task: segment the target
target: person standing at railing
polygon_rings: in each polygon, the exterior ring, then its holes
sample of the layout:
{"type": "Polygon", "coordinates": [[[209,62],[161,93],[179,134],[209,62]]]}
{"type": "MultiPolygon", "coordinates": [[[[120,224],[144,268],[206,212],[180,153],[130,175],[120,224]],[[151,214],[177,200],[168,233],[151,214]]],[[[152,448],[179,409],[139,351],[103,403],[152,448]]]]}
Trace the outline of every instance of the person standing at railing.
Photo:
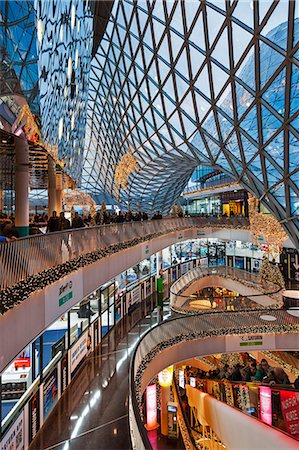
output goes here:
{"type": "Polygon", "coordinates": [[[74,229],[81,228],[85,227],[85,226],[84,222],[82,218],[76,210],[74,217],[72,221],[72,228],[74,229]]]}
{"type": "Polygon", "coordinates": [[[51,217],[50,217],[48,221],[47,226],[46,232],[54,232],[59,231],[59,219],[57,216],[57,212],[55,211],[53,211],[53,213],[51,217]]]}

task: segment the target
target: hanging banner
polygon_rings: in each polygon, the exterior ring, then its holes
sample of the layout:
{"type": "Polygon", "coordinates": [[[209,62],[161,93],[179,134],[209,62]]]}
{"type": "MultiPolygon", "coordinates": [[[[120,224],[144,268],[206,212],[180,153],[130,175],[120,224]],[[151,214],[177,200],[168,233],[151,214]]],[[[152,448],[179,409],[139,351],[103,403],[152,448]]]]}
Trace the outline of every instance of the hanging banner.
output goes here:
{"type": "Polygon", "coordinates": [[[74,344],[70,351],[70,373],[72,374],[73,372],[82,360],[86,355],[90,348],[90,338],[89,333],[85,332],[81,338],[74,344]]]}
{"type": "Polygon", "coordinates": [[[250,334],[246,335],[240,335],[226,336],[225,343],[226,341],[226,352],[235,351],[246,351],[250,350],[271,349],[275,348],[275,335],[261,334],[250,334]]]}
{"type": "Polygon", "coordinates": [[[135,303],[139,303],[141,300],[140,286],[136,287],[137,288],[132,289],[131,294],[131,305],[134,305],[135,303]]]}
{"type": "Polygon", "coordinates": [[[40,428],[40,399],[39,390],[37,390],[32,396],[29,401],[28,403],[29,411],[29,418],[28,422],[29,428],[29,443],[31,443],[34,438],[39,430],[40,428]]]}
{"type": "Polygon", "coordinates": [[[48,415],[51,411],[55,405],[58,399],[58,371],[56,366],[49,375],[45,378],[43,386],[43,415],[44,421],[48,415]]]}
{"type": "Polygon", "coordinates": [[[271,388],[263,386],[259,386],[260,404],[260,418],[263,422],[269,424],[267,425],[272,425],[272,395],[271,388]]]}
{"type": "Polygon", "coordinates": [[[299,439],[299,392],[280,390],[280,395],[281,407],[284,420],[287,432],[295,439],[299,439]]]}
{"type": "Polygon", "coordinates": [[[62,394],[67,387],[68,383],[68,356],[66,353],[61,360],[61,392],[62,394]]]}
{"type": "Polygon", "coordinates": [[[25,446],[24,441],[25,432],[24,427],[24,409],[22,411],[8,431],[3,437],[1,441],[1,450],[24,450],[25,446]]]}

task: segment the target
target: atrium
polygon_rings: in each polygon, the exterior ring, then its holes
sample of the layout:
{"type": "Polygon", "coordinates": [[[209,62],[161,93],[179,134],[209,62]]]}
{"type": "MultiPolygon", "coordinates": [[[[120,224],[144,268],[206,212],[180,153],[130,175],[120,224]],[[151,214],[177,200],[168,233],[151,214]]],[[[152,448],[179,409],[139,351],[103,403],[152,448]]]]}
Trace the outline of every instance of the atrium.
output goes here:
{"type": "Polygon", "coordinates": [[[0,0],[0,450],[130,450],[184,449],[189,450],[296,450],[299,445],[299,0],[0,0]]]}

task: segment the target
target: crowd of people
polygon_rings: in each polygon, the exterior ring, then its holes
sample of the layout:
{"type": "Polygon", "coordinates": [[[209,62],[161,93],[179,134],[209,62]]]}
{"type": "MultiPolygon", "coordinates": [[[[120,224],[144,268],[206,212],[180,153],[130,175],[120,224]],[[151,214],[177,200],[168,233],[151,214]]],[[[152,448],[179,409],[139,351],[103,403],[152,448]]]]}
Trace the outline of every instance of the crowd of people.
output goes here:
{"type": "MultiPolygon", "coordinates": [[[[288,376],[282,367],[274,367],[270,366],[267,360],[264,358],[258,363],[256,360],[252,359],[243,364],[238,363],[231,367],[227,364],[225,364],[219,368],[213,370],[207,371],[192,367],[187,369],[187,381],[190,377],[194,377],[198,379],[208,379],[221,381],[242,382],[254,382],[272,385],[291,385],[291,383],[288,376]]],[[[294,383],[294,387],[299,390],[299,378],[298,376],[294,383]]]]}

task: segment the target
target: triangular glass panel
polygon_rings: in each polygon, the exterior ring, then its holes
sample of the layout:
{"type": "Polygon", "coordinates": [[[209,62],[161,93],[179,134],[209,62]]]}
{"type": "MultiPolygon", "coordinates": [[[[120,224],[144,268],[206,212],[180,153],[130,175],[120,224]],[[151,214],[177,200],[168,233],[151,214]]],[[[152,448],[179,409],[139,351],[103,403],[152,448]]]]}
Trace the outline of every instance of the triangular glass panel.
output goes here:
{"type": "Polygon", "coordinates": [[[200,91],[204,93],[204,95],[208,97],[209,98],[211,98],[210,90],[210,86],[207,68],[207,65],[205,65],[203,69],[199,75],[195,83],[194,82],[194,87],[195,87],[200,91]]]}
{"type": "Polygon", "coordinates": [[[180,108],[193,119],[195,120],[195,114],[194,109],[192,96],[190,92],[189,92],[182,103],[181,102],[180,108]]]}
{"type": "Polygon", "coordinates": [[[262,168],[260,156],[259,154],[248,166],[249,169],[262,183],[263,179],[262,172],[262,168]]]}
{"type": "Polygon", "coordinates": [[[230,152],[232,155],[233,156],[241,162],[242,162],[242,158],[238,142],[237,138],[236,133],[233,133],[226,145],[226,147],[230,152]]]}
{"type": "Polygon", "coordinates": [[[162,58],[167,62],[170,63],[169,50],[168,39],[166,34],[159,47],[158,52],[158,61],[160,60],[160,56],[162,58]]]}
{"type": "Polygon", "coordinates": [[[217,106],[222,110],[228,115],[232,118],[233,118],[233,106],[231,90],[231,84],[229,84],[217,102],[217,106]]]}
{"type": "Polygon", "coordinates": [[[283,174],[280,173],[266,157],[265,160],[266,171],[267,175],[268,185],[270,188],[272,185],[276,183],[283,178],[283,174]]]}
{"type": "Polygon", "coordinates": [[[217,128],[213,111],[211,111],[208,116],[205,120],[202,125],[205,129],[212,137],[218,141],[219,141],[219,137],[218,135],[217,128]]]}
{"type": "Polygon", "coordinates": [[[284,183],[280,183],[272,189],[271,188],[270,192],[285,209],[286,206],[286,200],[285,191],[285,187],[284,183]]]}
{"type": "Polygon", "coordinates": [[[254,98],[246,89],[237,82],[235,83],[236,89],[236,96],[237,106],[238,118],[240,119],[241,117],[250,106],[253,102],[254,98]]]}
{"type": "Polygon", "coordinates": [[[206,51],[205,40],[204,27],[203,25],[202,14],[200,14],[191,34],[189,38],[189,41],[193,43],[200,48],[205,51],[206,51]]]}
{"type": "Polygon", "coordinates": [[[261,89],[266,84],[274,73],[284,60],[283,56],[265,43],[260,43],[260,77],[261,89]]]}
{"type": "Polygon", "coordinates": [[[241,135],[241,139],[243,147],[243,151],[246,162],[250,161],[256,154],[258,152],[258,148],[254,145],[242,134],[241,135]]]}
{"type": "Polygon", "coordinates": [[[227,73],[220,69],[216,64],[212,63],[211,62],[212,70],[213,84],[214,90],[214,94],[215,98],[217,97],[220,91],[228,79],[228,77],[227,73]]]}
{"type": "MultiPolygon", "coordinates": [[[[183,37],[179,36],[176,32],[172,31],[171,32],[171,46],[173,58],[174,62],[179,52],[184,44],[185,41],[184,41],[183,37]]],[[[187,70],[187,67],[189,66],[186,65],[183,71],[184,74],[187,70]]]]}
{"type": "Polygon", "coordinates": [[[216,164],[223,169],[229,171],[227,172],[231,172],[231,165],[230,165],[228,160],[229,158],[225,156],[225,154],[221,151],[216,161],[216,164]]]}
{"type": "Polygon", "coordinates": [[[292,189],[290,187],[290,197],[291,213],[295,215],[299,215],[299,197],[297,193],[292,189]]]}
{"type": "Polygon", "coordinates": [[[188,79],[189,78],[188,71],[188,64],[187,60],[186,49],[184,48],[174,68],[186,78],[188,79]]]}
{"type": "Polygon", "coordinates": [[[187,25],[187,30],[189,31],[190,28],[198,11],[198,8],[195,7],[195,2],[191,1],[187,1],[189,2],[182,2],[182,6],[185,8],[185,12],[187,25]]]}
{"type": "Polygon", "coordinates": [[[291,171],[297,169],[298,169],[299,163],[299,142],[297,138],[291,133],[289,133],[289,170],[291,171]]]}
{"type": "Polygon", "coordinates": [[[236,76],[241,80],[250,88],[255,91],[255,72],[254,51],[254,47],[251,47],[251,48],[245,59],[240,66],[236,73],[236,76]]]}
{"type": "Polygon", "coordinates": [[[298,67],[294,64],[292,64],[292,72],[291,89],[290,110],[290,116],[292,116],[299,108],[299,71],[298,67]]]}
{"type": "Polygon", "coordinates": [[[222,138],[223,141],[227,140],[226,139],[233,129],[233,126],[230,121],[225,118],[219,111],[218,113],[218,119],[221,130],[222,138]]]}
{"type": "Polygon", "coordinates": [[[286,2],[282,1],[277,3],[277,5],[274,11],[271,15],[263,29],[262,28],[261,34],[266,37],[277,45],[286,50],[287,43],[288,25],[288,3],[286,2]],[[279,25],[277,20],[279,17],[279,25]]]}
{"type": "Polygon", "coordinates": [[[210,152],[213,158],[215,159],[218,155],[220,149],[219,146],[206,135],[205,136],[206,142],[208,146],[210,152]]]}
{"type": "Polygon", "coordinates": [[[284,162],[284,136],[283,131],[277,135],[265,149],[265,150],[279,166],[283,168],[284,162]]]}
{"type": "Polygon", "coordinates": [[[261,107],[262,121],[262,126],[263,142],[266,143],[281,126],[282,122],[277,119],[267,108],[262,105],[261,107]]]}
{"type": "Polygon", "coordinates": [[[189,48],[191,64],[193,78],[196,76],[205,58],[203,54],[198,50],[191,45],[189,43],[189,48]]]}
{"type": "Polygon", "coordinates": [[[202,121],[204,117],[205,117],[211,106],[211,104],[206,101],[203,97],[196,93],[195,94],[197,106],[198,115],[200,120],[202,121]]]}
{"type": "Polygon", "coordinates": [[[213,58],[223,65],[228,69],[230,68],[229,55],[228,39],[227,30],[227,26],[222,33],[211,55],[213,58]]]}
{"type": "Polygon", "coordinates": [[[245,117],[240,124],[241,127],[254,139],[258,142],[258,129],[257,116],[256,105],[254,105],[246,115],[245,117]]]}
{"type": "Polygon", "coordinates": [[[252,2],[246,1],[239,1],[232,14],[235,17],[243,23],[244,23],[248,26],[253,29],[254,27],[254,23],[253,6],[252,2]]]}
{"type": "MultiPolygon", "coordinates": [[[[232,21],[233,47],[234,65],[236,66],[239,60],[243,54],[248,45],[253,38],[253,35],[240,26],[236,24],[236,23],[232,21]]],[[[245,59],[246,62],[248,59],[248,54],[245,59]]],[[[249,51],[249,55],[251,53],[252,49],[249,51]]]]}
{"type": "Polygon", "coordinates": [[[207,15],[208,29],[209,39],[209,43],[210,47],[211,47],[223,23],[225,19],[225,15],[223,15],[212,8],[208,7],[207,5],[206,11],[207,15]]]}
{"type": "Polygon", "coordinates": [[[262,97],[283,117],[285,109],[284,102],[285,98],[286,78],[286,70],[284,67],[283,69],[264,93],[262,97]]]}

